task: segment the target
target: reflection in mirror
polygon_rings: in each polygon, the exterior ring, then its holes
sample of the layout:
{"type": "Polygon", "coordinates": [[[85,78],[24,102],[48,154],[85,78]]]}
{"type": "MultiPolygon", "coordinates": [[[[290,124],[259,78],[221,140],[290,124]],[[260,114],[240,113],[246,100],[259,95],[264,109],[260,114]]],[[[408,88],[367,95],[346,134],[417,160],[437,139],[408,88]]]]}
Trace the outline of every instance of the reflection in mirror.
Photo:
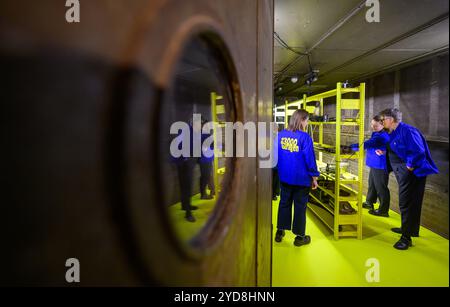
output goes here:
{"type": "Polygon", "coordinates": [[[235,122],[230,82],[223,65],[225,61],[220,55],[219,50],[215,48],[203,37],[196,37],[187,43],[175,67],[170,85],[164,95],[160,114],[159,141],[160,168],[163,191],[161,191],[168,214],[175,231],[179,239],[189,244],[202,229],[214,212],[217,206],[224,206],[220,203],[221,193],[225,193],[226,187],[224,186],[232,165],[231,158],[226,158],[224,152],[224,133],[222,128],[225,122],[235,122]]]}

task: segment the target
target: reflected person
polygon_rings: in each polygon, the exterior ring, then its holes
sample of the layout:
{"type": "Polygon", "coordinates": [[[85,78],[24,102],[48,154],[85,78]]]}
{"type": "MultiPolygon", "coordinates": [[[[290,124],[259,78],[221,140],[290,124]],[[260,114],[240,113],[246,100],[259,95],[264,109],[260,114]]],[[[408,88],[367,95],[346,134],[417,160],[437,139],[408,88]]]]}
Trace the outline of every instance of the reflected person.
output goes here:
{"type": "Polygon", "coordinates": [[[201,199],[207,199],[205,200],[213,199],[215,192],[214,179],[212,175],[214,167],[213,165],[214,159],[214,143],[212,142],[210,146],[204,146],[205,140],[211,137],[211,134],[207,133],[203,130],[207,121],[202,118],[202,129],[201,136],[202,148],[201,157],[197,160],[200,167],[200,187],[201,199]],[[212,193],[207,195],[207,185],[212,193]]]}
{"type": "Polygon", "coordinates": [[[195,165],[195,158],[192,157],[193,152],[192,148],[193,144],[192,140],[193,136],[193,130],[191,124],[189,127],[189,135],[185,134],[183,129],[180,135],[181,141],[178,146],[180,150],[186,143],[190,144],[189,152],[188,156],[184,156],[183,154],[179,157],[174,159],[177,169],[181,200],[181,209],[185,211],[185,219],[190,222],[195,222],[196,220],[191,211],[198,209],[196,206],[192,206],[191,201],[192,192],[193,186],[193,173],[195,165]]]}

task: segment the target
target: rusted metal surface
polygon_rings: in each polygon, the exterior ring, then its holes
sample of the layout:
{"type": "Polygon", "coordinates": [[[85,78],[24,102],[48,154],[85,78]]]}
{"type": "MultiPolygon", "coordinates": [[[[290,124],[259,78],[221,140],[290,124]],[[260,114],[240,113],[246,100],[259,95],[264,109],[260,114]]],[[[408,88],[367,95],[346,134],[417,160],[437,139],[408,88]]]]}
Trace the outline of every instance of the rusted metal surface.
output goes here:
{"type": "Polygon", "coordinates": [[[164,210],[158,202],[157,161],[155,142],[160,98],[169,83],[174,64],[185,42],[195,33],[207,30],[216,32],[228,46],[237,81],[233,86],[239,104],[238,121],[270,120],[272,47],[273,1],[208,1],[204,0],[188,1],[137,0],[129,1],[81,1],[81,23],[69,25],[64,19],[66,7],[58,0],[21,3],[13,0],[0,2],[0,59],[2,70],[2,139],[3,215],[2,232],[6,237],[2,245],[0,283],[4,285],[65,285],[66,258],[79,258],[81,268],[81,285],[268,285],[270,281],[270,226],[271,208],[269,190],[255,185],[270,186],[270,172],[258,171],[256,158],[239,159],[235,174],[237,187],[228,196],[227,217],[213,228],[216,245],[194,256],[176,245],[164,210]]]}

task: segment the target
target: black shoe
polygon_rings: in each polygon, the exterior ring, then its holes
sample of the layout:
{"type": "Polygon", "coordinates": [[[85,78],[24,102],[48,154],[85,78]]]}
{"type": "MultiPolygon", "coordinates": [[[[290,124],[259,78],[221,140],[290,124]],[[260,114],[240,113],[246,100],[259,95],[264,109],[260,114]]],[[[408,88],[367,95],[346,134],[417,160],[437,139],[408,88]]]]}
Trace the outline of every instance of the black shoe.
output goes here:
{"type": "Polygon", "coordinates": [[[294,241],[294,245],[297,246],[305,245],[310,243],[311,241],[311,239],[309,235],[305,235],[304,237],[298,236],[297,235],[294,241]]]}
{"type": "Polygon", "coordinates": [[[398,234],[402,234],[402,232],[401,228],[391,228],[391,231],[398,234]]]}
{"type": "Polygon", "coordinates": [[[368,209],[372,209],[373,211],[374,207],[373,204],[370,204],[366,202],[365,201],[362,205],[363,208],[368,209]]]}
{"type": "MultiPolygon", "coordinates": [[[[401,228],[391,228],[391,231],[398,234],[402,234],[402,232],[401,228]]],[[[419,237],[419,234],[412,234],[411,237],[419,237]]]]}
{"type": "Polygon", "coordinates": [[[277,242],[281,242],[283,237],[284,237],[285,233],[285,231],[283,230],[277,230],[275,238],[276,243],[277,242]]]}
{"type": "Polygon", "coordinates": [[[377,216],[385,217],[389,217],[389,214],[386,212],[382,212],[378,210],[380,209],[375,209],[377,210],[369,210],[369,214],[377,216]]]}
{"type": "Polygon", "coordinates": [[[199,208],[196,206],[192,206],[191,204],[190,208],[191,212],[192,210],[196,210],[199,208]]]}
{"type": "Polygon", "coordinates": [[[190,213],[186,213],[185,219],[190,222],[195,222],[196,220],[194,216],[190,213]]]}
{"type": "Polygon", "coordinates": [[[202,195],[201,198],[203,200],[209,200],[215,198],[211,195],[202,195]]]}
{"type": "Polygon", "coordinates": [[[411,239],[404,236],[402,236],[399,241],[394,244],[394,248],[398,249],[399,250],[406,250],[410,247],[412,246],[412,241],[411,239]]]}

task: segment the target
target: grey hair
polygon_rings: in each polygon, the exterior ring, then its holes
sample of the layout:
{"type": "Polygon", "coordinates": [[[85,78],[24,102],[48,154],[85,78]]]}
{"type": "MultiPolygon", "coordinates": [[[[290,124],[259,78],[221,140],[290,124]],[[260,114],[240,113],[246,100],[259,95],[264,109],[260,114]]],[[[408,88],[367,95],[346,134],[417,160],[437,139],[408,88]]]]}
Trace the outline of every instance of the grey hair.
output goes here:
{"type": "Polygon", "coordinates": [[[402,114],[399,109],[395,108],[389,108],[380,112],[379,115],[383,117],[391,117],[393,118],[395,122],[401,122],[402,118],[402,114]]]}

